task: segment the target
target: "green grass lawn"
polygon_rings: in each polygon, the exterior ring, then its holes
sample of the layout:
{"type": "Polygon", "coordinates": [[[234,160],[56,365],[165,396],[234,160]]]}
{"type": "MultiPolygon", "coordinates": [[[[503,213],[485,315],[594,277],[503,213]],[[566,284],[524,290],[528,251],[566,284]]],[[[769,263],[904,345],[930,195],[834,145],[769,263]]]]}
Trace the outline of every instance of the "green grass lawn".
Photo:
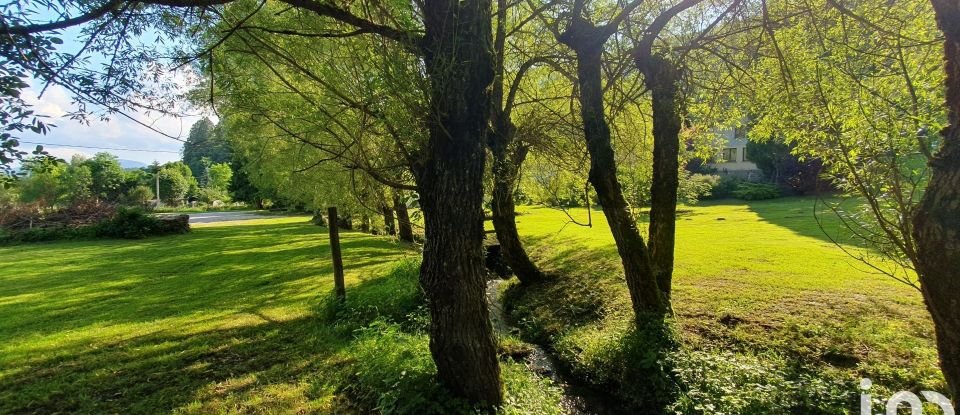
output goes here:
{"type": "MultiPolygon", "coordinates": [[[[763,364],[775,371],[790,371],[794,366],[848,386],[849,397],[855,398],[857,381],[861,375],[893,390],[927,388],[946,390],[937,363],[933,327],[918,291],[892,279],[868,271],[827,239],[813,217],[814,198],[792,198],[761,202],[711,202],[683,209],[678,225],[674,287],[674,305],[683,348],[692,353],[705,352],[733,365],[763,364]]],[[[566,362],[585,377],[596,377],[611,364],[610,348],[629,331],[631,315],[622,269],[602,212],[593,211],[593,228],[571,225],[563,212],[543,207],[526,207],[518,218],[518,228],[533,257],[558,278],[514,297],[515,316],[529,337],[551,344],[566,362]]],[[[580,221],[586,221],[586,209],[574,209],[569,213],[580,221]]],[[[838,224],[828,222],[824,225],[832,232],[838,224]]],[[[846,409],[856,411],[855,400],[846,409]]]]}
{"type": "MultiPolygon", "coordinates": [[[[415,254],[389,239],[350,232],[342,233],[349,308],[331,314],[328,300],[332,285],[326,229],[307,224],[308,217],[279,217],[196,226],[190,234],[133,241],[103,240],[0,246],[0,413],[344,413],[422,407],[442,396],[433,383],[421,300],[417,300],[415,254]]],[[[741,205],[714,203],[693,207],[679,219],[675,305],[684,347],[694,352],[731,353],[730,361],[751,358],[774,368],[799,362],[833,378],[850,380],[864,374],[893,387],[924,387],[943,390],[932,340],[932,327],[916,290],[864,271],[824,237],[811,218],[812,199],[789,199],[741,205]]],[[[565,276],[514,298],[525,335],[547,337],[563,359],[588,371],[611,363],[605,352],[624,335],[630,317],[618,259],[601,213],[594,211],[594,228],[565,225],[566,215],[548,208],[524,207],[518,220],[520,231],[534,257],[549,270],[565,276]]],[[[515,363],[503,363],[509,404],[504,413],[550,413],[556,410],[557,391],[515,363]]],[[[583,209],[571,213],[585,219],[583,209]]]]}
{"type": "MultiPolygon", "coordinates": [[[[188,411],[198,406],[217,409],[255,407],[290,410],[315,409],[329,405],[330,391],[310,386],[324,373],[325,359],[348,343],[312,318],[318,299],[330,291],[331,283],[329,250],[321,229],[302,225],[306,218],[282,218],[195,229],[191,234],[138,241],[93,241],[24,245],[0,250],[3,273],[0,289],[0,331],[5,339],[0,347],[0,412],[110,412],[145,413],[160,409],[188,411]]],[[[381,273],[406,254],[389,241],[345,232],[342,238],[350,285],[381,273]]]]}
{"type": "MultiPolygon", "coordinates": [[[[339,413],[364,412],[357,402],[345,402],[344,395],[367,397],[369,406],[389,406],[392,402],[378,402],[393,381],[406,380],[406,398],[430,399],[436,395],[426,338],[421,329],[402,331],[383,321],[366,328],[370,321],[394,316],[399,322],[422,305],[407,300],[417,297],[415,251],[400,248],[392,239],[351,232],[341,232],[349,307],[331,318],[327,316],[332,279],[326,229],[307,224],[308,217],[285,217],[195,226],[190,234],[133,241],[106,240],[35,244],[0,247],[0,413],[339,413]],[[403,266],[407,277],[387,276],[403,266]]],[[[548,406],[556,394],[514,364],[505,366],[505,379],[514,403],[503,412],[518,413],[517,407],[537,409],[515,391],[528,388],[532,397],[548,406]]]]}

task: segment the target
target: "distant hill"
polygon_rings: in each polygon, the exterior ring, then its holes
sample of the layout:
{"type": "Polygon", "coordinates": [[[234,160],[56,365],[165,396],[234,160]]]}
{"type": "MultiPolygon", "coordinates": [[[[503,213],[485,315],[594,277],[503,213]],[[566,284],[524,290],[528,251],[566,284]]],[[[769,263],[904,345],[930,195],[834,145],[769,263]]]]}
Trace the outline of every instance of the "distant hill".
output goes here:
{"type": "Polygon", "coordinates": [[[147,166],[147,164],[141,162],[130,160],[123,159],[119,159],[119,162],[122,168],[127,169],[137,169],[142,168],[147,166]]]}

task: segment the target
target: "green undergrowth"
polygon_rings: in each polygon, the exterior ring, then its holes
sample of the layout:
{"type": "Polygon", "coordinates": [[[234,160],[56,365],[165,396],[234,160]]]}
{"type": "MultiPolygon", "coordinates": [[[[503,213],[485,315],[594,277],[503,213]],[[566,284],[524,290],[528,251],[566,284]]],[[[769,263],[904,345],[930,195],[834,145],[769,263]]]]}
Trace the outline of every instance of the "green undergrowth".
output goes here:
{"type": "MultiPolygon", "coordinates": [[[[474,412],[468,405],[448,395],[435,381],[436,369],[429,352],[429,319],[423,294],[418,285],[419,260],[408,259],[400,262],[383,278],[376,279],[360,289],[354,289],[345,304],[339,306],[331,295],[324,303],[325,317],[341,330],[352,331],[355,340],[350,349],[342,354],[343,366],[339,374],[338,391],[349,401],[344,404],[361,412],[374,412],[386,414],[445,414],[474,412]]],[[[559,414],[560,391],[549,381],[527,371],[523,365],[505,358],[501,366],[505,388],[505,404],[499,413],[508,414],[559,414]]]]}
{"type": "MultiPolygon", "coordinates": [[[[825,239],[811,215],[812,199],[790,198],[748,204],[711,203],[692,207],[678,220],[677,255],[673,301],[675,316],[657,324],[647,322],[636,328],[615,247],[601,213],[595,211],[593,228],[563,227],[565,213],[537,207],[528,208],[518,220],[519,230],[533,256],[552,277],[533,286],[512,285],[505,294],[507,312],[524,339],[546,346],[571,373],[582,382],[612,393],[636,413],[760,415],[765,414],[846,414],[859,412],[859,380],[871,378],[875,400],[901,390],[946,390],[938,365],[932,327],[917,291],[857,268],[841,250],[825,239]]],[[[582,209],[568,212],[575,217],[585,217],[582,209]]]]}

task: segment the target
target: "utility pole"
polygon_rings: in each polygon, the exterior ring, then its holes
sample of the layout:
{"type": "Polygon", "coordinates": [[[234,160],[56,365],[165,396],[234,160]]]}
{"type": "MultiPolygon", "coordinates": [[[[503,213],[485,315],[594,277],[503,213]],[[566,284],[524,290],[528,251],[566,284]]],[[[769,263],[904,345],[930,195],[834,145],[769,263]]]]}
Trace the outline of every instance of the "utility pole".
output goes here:
{"type": "Polygon", "coordinates": [[[160,207],[160,188],[159,177],[160,173],[159,170],[155,173],[156,187],[156,207],[160,207]]]}

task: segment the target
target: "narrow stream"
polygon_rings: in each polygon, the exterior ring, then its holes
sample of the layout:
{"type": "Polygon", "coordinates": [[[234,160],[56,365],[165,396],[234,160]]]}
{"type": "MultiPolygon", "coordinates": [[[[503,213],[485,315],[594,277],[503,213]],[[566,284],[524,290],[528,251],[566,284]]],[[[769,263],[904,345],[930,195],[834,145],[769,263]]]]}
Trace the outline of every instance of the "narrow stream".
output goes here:
{"type": "MultiPolygon", "coordinates": [[[[565,413],[569,415],[610,415],[624,412],[617,409],[616,401],[609,396],[601,392],[582,384],[564,371],[559,369],[556,360],[544,349],[540,345],[532,344],[532,351],[522,359],[528,369],[543,377],[549,378],[562,389],[563,393],[561,404],[565,413]]],[[[501,296],[501,287],[507,280],[495,278],[487,282],[486,293],[489,305],[491,322],[496,332],[505,334],[517,329],[507,321],[501,296]]]]}

